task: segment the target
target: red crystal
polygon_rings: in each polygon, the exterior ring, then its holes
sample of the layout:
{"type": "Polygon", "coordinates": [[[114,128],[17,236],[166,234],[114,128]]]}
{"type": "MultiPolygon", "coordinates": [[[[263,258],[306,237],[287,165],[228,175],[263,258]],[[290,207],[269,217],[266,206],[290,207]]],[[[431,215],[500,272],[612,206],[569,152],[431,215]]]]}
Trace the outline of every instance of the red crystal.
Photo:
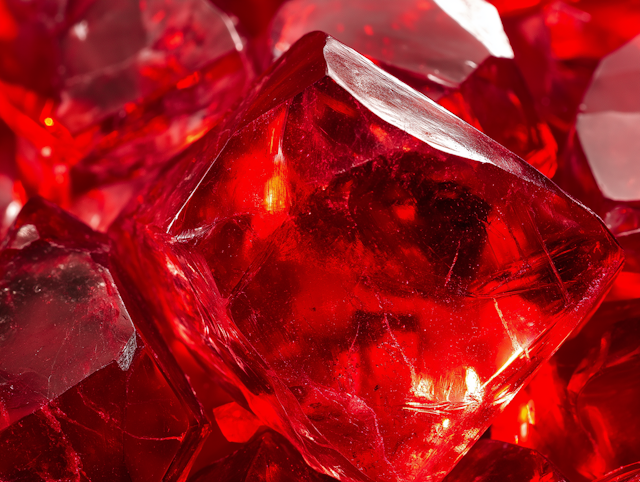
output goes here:
{"type": "MultiPolygon", "coordinates": [[[[243,94],[252,75],[252,67],[242,51],[244,46],[228,17],[204,0],[135,2],[98,0],[78,11],[68,11],[63,19],[48,19],[46,10],[31,11],[21,26],[51,22],[60,26],[46,31],[47,41],[57,53],[51,56],[60,75],[53,93],[28,91],[29,84],[0,86],[0,113],[20,137],[18,153],[21,178],[29,195],[39,194],[72,210],[93,227],[105,230],[121,208],[157,168],[216,125],[224,114],[243,94]]],[[[21,57],[16,53],[13,61],[20,63],[21,57]]]]}
{"type": "Polygon", "coordinates": [[[226,439],[231,442],[240,443],[248,442],[263,424],[251,413],[236,403],[232,402],[221,406],[214,409],[215,419],[221,431],[226,439]]]}
{"type": "MultiPolygon", "coordinates": [[[[636,374],[640,369],[638,320],[640,316],[640,300],[635,289],[636,299],[606,301],[579,334],[562,346],[556,355],[541,370],[494,423],[492,430],[492,437],[514,442],[538,450],[559,466],[574,481],[593,480],[616,468],[640,459],[637,438],[640,422],[637,410],[637,402],[640,398],[640,388],[636,374]]],[[[611,293],[621,293],[620,288],[611,293]]]]}
{"type": "Polygon", "coordinates": [[[316,472],[307,466],[297,451],[279,434],[270,431],[260,435],[236,452],[228,457],[203,469],[190,478],[190,482],[259,482],[263,481],[320,482],[331,482],[336,480],[316,472]]]}
{"type": "Polygon", "coordinates": [[[5,480],[47,480],[130,480],[135,481],[176,480],[189,464],[208,428],[168,381],[153,352],[137,331],[122,300],[108,267],[109,242],[52,205],[34,198],[21,211],[0,252],[1,289],[0,352],[0,479],[5,480]]]}
{"type": "Polygon", "coordinates": [[[553,465],[540,454],[525,448],[497,441],[484,439],[477,442],[460,462],[444,480],[444,482],[490,482],[494,481],[509,482],[566,482],[567,480],[553,465]]]}
{"type": "Polygon", "coordinates": [[[152,190],[153,208],[144,208],[137,219],[157,225],[125,229],[140,236],[126,245],[128,275],[135,285],[158,279],[158,284],[147,288],[147,300],[173,307],[155,310],[160,329],[237,386],[253,411],[264,423],[286,435],[313,467],[346,480],[407,481],[430,475],[434,481],[443,477],[535,369],[596,306],[621,265],[621,252],[601,222],[523,161],[332,38],[316,32],[301,39],[262,78],[226,127],[231,136],[218,153],[211,153],[215,140],[194,146],[177,165],[191,169],[166,178],[152,190]],[[153,278],[143,266],[157,266],[153,278]]]}
{"type": "Polygon", "coordinates": [[[274,53],[278,55],[303,34],[315,30],[325,31],[362,53],[397,77],[425,94],[464,120],[485,133],[532,164],[547,176],[553,176],[556,169],[556,143],[547,125],[539,119],[533,100],[518,69],[512,59],[513,53],[494,8],[485,2],[437,1],[417,2],[413,0],[390,2],[323,0],[295,0],[285,3],[276,16],[271,34],[274,53]]]}
{"type": "Polygon", "coordinates": [[[640,120],[640,92],[637,87],[640,83],[640,35],[602,60],[584,97],[576,123],[576,127],[564,156],[562,173],[559,182],[607,220],[612,229],[617,233],[636,230],[640,219],[635,209],[640,208],[640,165],[637,161],[637,152],[640,147],[637,134],[640,120]]]}
{"type": "Polygon", "coordinates": [[[542,2],[540,7],[503,18],[504,27],[514,51],[516,60],[536,101],[536,106],[544,119],[553,130],[560,147],[564,146],[566,138],[573,126],[578,108],[598,61],[605,55],[622,45],[640,32],[640,5],[634,0],[615,0],[607,1],[579,0],[563,1],[558,0],[551,2],[542,2]]]}

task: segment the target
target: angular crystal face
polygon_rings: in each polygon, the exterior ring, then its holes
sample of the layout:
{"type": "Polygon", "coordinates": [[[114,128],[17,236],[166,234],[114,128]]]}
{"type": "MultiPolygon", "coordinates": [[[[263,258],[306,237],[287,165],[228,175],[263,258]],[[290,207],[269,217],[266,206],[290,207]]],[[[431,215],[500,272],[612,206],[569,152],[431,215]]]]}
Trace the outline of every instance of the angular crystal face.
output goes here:
{"type": "Polygon", "coordinates": [[[640,118],[640,92],[637,87],[640,83],[640,35],[602,60],[593,77],[592,82],[584,98],[582,110],[578,116],[576,126],[577,136],[598,186],[604,197],[618,201],[640,201],[640,165],[637,161],[636,153],[640,150],[640,141],[637,135],[640,118]]]}
{"type": "Polygon", "coordinates": [[[3,274],[0,284],[0,412],[0,480],[32,480],[35,474],[43,480],[78,480],[82,477],[92,480],[121,480],[158,481],[174,478],[185,469],[200,443],[198,435],[206,433],[206,425],[199,426],[194,414],[180,398],[159,367],[156,356],[136,330],[108,268],[109,242],[57,208],[35,198],[25,206],[0,250],[0,270],[3,274]]]}
{"type": "Polygon", "coordinates": [[[336,0],[296,0],[285,3],[277,13],[271,32],[273,55],[278,56],[303,34],[315,30],[325,31],[368,57],[395,76],[423,93],[529,162],[550,178],[555,173],[557,147],[548,126],[539,119],[533,100],[517,67],[512,59],[513,53],[494,8],[483,1],[463,2],[414,1],[388,2],[351,2],[336,0]]]}
{"type": "Polygon", "coordinates": [[[510,58],[513,54],[495,8],[483,0],[461,1],[430,0],[423,2],[404,0],[393,2],[358,0],[354,1],[332,0],[295,0],[284,3],[275,17],[271,35],[275,56],[280,55],[301,37],[315,30],[324,31],[370,58],[425,77],[445,86],[457,86],[480,64],[491,55],[510,58]]]}
{"type": "Polygon", "coordinates": [[[284,437],[272,431],[268,431],[256,437],[242,448],[228,457],[200,470],[189,479],[193,482],[255,482],[265,480],[269,480],[277,474],[277,480],[301,482],[332,482],[334,479],[314,471],[307,465],[299,454],[284,437]]]}
{"type": "Polygon", "coordinates": [[[190,154],[184,166],[206,175],[194,178],[188,171],[168,177],[154,210],[169,216],[156,224],[169,233],[153,235],[156,250],[137,250],[141,259],[154,257],[167,268],[163,283],[148,291],[176,293],[173,284],[193,289],[196,302],[190,309],[180,294],[181,315],[166,315],[162,323],[191,350],[236,385],[260,420],[287,436],[314,468],[345,480],[412,481],[428,475],[436,481],[446,474],[535,369],[597,305],[623,261],[620,250],[601,222],[520,159],[332,38],[316,32],[300,40],[261,79],[226,128],[232,135],[215,156],[190,154]],[[168,184],[188,177],[192,181],[173,187],[168,184]],[[170,214],[179,197],[188,200],[170,214]]]}
{"type": "Polygon", "coordinates": [[[474,482],[503,481],[536,482],[542,480],[550,482],[568,482],[565,478],[550,462],[537,452],[514,445],[492,440],[479,440],[446,478],[443,482],[474,482]]]}
{"type": "Polygon", "coordinates": [[[616,235],[635,232],[640,224],[640,172],[635,154],[638,148],[637,124],[640,120],[640,95],[636,86],[640,80],[640,68],[636,67],[640,59],[640,35],[603,59],[597,69],[582,101],[575,128],[561,159],[558,180],[560,185],[604,218],[607,224],[616,235]]]}

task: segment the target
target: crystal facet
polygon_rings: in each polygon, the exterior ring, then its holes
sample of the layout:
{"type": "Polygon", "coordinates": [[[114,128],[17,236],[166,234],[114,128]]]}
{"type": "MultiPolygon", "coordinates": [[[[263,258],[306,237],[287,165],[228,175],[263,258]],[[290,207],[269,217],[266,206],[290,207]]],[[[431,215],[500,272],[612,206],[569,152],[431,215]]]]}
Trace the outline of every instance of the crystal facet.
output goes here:
{"type": "Polygon", "coordinates": [[[208,428],[181,398],[159,366],[156,355],[139,334],[121,298],[108,266],[109,241],[58,209],[35,198],[24,207],[3,244],[0,254],[0,311],[0,479],[7,480],[92,480],[121,480],[144,481],[177,480],[196,452],[208,428]]]}
{"type": "Polygon", "coordinates": [[[592,81],[585,95],[577,118],[575,131],[564,159],[563,176],[559,182],[604,217],[615,207],[640,207],[640,165],[637,161],[637,153],[640,148],[640,89],[640,35],[603,59],[596,70],[592,81]]]}
{"type": "Polygon", "coordinates": [[[315,30],[325,31],[365,55],[398,78],[419,90],[458,116],[528,161],[546,175],[552,176],[556,168],[556,143],[548,127],[540,120],[524,81],[512,58],[513,54],[495,9],[482,0],[467,2],[457,0],[417,2],[413,0],[403,0],[398,2],[326,0],[294,0],[284,4],[276,15],[271,33],[274,55],[278,55],[305,33],[315,30]]]}
{"type": "Polygon", "coordinates": [[[314,32],[293,45],[261,79],[226,127],[231,136],[214,155],[205,139],[184,157],[188,170],[153,188],[154,216],[142,211],[138,218],[156,225],[140,229],[146,236],[127,244],[129,277],[140,285],[144,262],[166,267],[146,296],[157,301],[159,289],[181,292],[160,297],[180,306],[176,313],[157,317],[162,329],[238,388],[254,413],[267,425],[286,435],[314,468],[347,481],[413,481],[429,475],[433,480],[442,479],[533,371],[596,306],[619,269],[623,256],[603,224],[522,160],[331,37],[314,32]],[[194,302],[184,301],[191,288],[194,302]]]}

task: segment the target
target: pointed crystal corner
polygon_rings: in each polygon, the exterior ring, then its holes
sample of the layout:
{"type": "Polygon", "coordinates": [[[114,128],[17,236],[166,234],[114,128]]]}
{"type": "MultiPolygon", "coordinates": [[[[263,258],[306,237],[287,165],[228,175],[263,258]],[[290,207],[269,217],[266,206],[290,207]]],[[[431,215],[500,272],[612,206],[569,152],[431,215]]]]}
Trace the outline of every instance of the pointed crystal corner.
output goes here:
{"type": "Polygon", "coordinates": [[[302,38],[262,77],[226,127],[231,135],[214,156],[200,155],[196,171],[205,173],[190,191],[179,193],[186,202],[178,209],[171,178],[164,184],[174,214],[158,206],[168,217],[160,223],[168,233],[155,235],[176,282],[189,281],[209,334],[180,325],[168,315],[163,323],[183,334],[185,343],[237,386],[255,414],[268,425],[286,435],[314,468],[348,481],[413,481],[427,474],[441,480],[534,371],[599,303],[622,264],[621,251],[600,220],[517,157],[344,45],[320,32],[302,38]]]}
{"type": "Polygon", "coordinates": [[[285,3],[279,11],[271,31],[272,45],[275,55],[286,49],[304,33],[314,30],[323,30],[365,55],[393,75],[415,88],[532,164],[547,176],[552,178],[556,168],[557,146],[548,126],[537,114],[533,99],[513,58],[513,53],[495,9],[484,1],[464,2],[361,2],[300,0],[285,3]]]}
{"type": "Polygon", "coordinates": [[[145,480],[166,480],[176,478],[189,464],[200,443],[199,434],[206,433],[207,427],[182,399],[160,367],[157,355],[139,334],[119,293],[108,264],[109,241],[53,205],[37,198],[26,204],[4,242],[0,254],[0,262],[3,278],[0,282],[0,412],[0,478],[10,480],[39,476],[51,480],[98,479],[108,474],[118,480],[144,476],[145,480]]]}

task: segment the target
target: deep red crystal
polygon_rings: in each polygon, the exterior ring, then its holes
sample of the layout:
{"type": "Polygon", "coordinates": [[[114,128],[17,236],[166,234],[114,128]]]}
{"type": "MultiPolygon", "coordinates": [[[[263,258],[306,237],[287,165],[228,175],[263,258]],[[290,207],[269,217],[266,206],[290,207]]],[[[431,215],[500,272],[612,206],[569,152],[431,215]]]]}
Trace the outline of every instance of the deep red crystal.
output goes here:
{"type": "Polygon", "coordinates": [[[591,0],[574,0],[568,1],[557,0],[549,2],[541,2],[539,8],[529,9],[520,13],[503,17],[504,27],[514,51],[516,60],[536,101],[536,107],[551,128],[562,149],[574,124],[577,111],[598,61],[605,55],[618,48],[640,32],[640,5],[634,0],[613,0],[604,2],[591,0]]]}
{"type": "Polygon", "coordinates": [[[306,465],[299,453],[294,449],[284,437],[272,431],[268,431],[257,436],[245,446],[230,456],[203,469],[190,478],[190,482],[258,482],[274,480],[280,482],[332,482],[334,479],[314,471],[306,465]]]}
{"type": "Polygon", "coordinates": [[[633,284],[633,273],[623,272],[617,281],[627,286],[615,286],[610,296],[577,336],[566,342],[494,423],[491,436],[538,450],[559,466],[574,481],[593,480],[623,465],[632,463],[640,458],[636,436],[640,428],[640,418],[637,413],[637,403],[640,398],[640,388],[636,375],[640,367],[638,322],[640,318],[640,301],[637,283],[633,284]],[[632,293],[636,298],[624,298],[632,293]]]}
{"type": "Polygon", "coordinates": [[[598,303],[621,264],[621,252],[600,221],[521,160],[332,38],[316,32],[297,43],[262,78],[226,127],[231,136],[217,152],[205,139],[176,164],[188,169],[155,185],[151,197],[156,203],[137,217],[151,226],[123,225],[138,237],[126,244],[126,272],[134,284],[147,284],[147,298],[164,306],[156,310],[159,328],[236,386],[260,420],[287,436],[313,467],[346,480],[410,481],[423,477],[442,478],[535,369],[598,303]],[[141,266],[156,267],[152,279],[141,266]]]}
{"type": "Polygon", "coordinates": [[[109,241],[59,209],[35,198],[24,207],[0,250],[0,298],[0,472],[1,480],[122,480],[143,481],[178,480],[191,462],[207,429],[195,406],[185,401],[160,366],[169,367],[172,361],[166,359],[161,363],[135,327],[121,298],[108,266],[109,241]]]}
{"type": "Polygon", "coordinates": [[[640,146],[637,134],[640,118],[640,35],[631,41],[601,60],[583,100],[577,117],[576,126],[564,155],[561,175],[559,181],[567,190],[578,197],[604,218],[615,233],[622,233],[637,230],[640,219],[640,165],[637,161],[637,152],[640,146]]]}
{"type": "Polygon", "coordinates": [[[326,0],[294,0],[284,4],[276,15],[271,33],[273,53],[278,55],[305,33],[315,30],[325,31],[365,55],[398,78],[420,91],[529,162],[550,178],[555,173],[557,148],[550,130],[537,114],[533,100],[517,67],[511,58],[513,54],[495,9],[484,1],[464,2],[457,0],[444,2],[435,0],[426,1],[404,0],[399,2],[326,0]]]}
{"type": "Polygon", "coordinates": [[[443,480],[446,482],[568,482],[565,478],[552,463],[535,451],[506,443],[492,440],[482,439],[476,443],[449,475],[443,480]]]}
{"type": "Polygon", "coordinates": [[[640,463],[636,463],[628,466],[622,467],[608,474],[604,477],[598,480],[597,482],[636,482],[640,481],[640,463]]]}

